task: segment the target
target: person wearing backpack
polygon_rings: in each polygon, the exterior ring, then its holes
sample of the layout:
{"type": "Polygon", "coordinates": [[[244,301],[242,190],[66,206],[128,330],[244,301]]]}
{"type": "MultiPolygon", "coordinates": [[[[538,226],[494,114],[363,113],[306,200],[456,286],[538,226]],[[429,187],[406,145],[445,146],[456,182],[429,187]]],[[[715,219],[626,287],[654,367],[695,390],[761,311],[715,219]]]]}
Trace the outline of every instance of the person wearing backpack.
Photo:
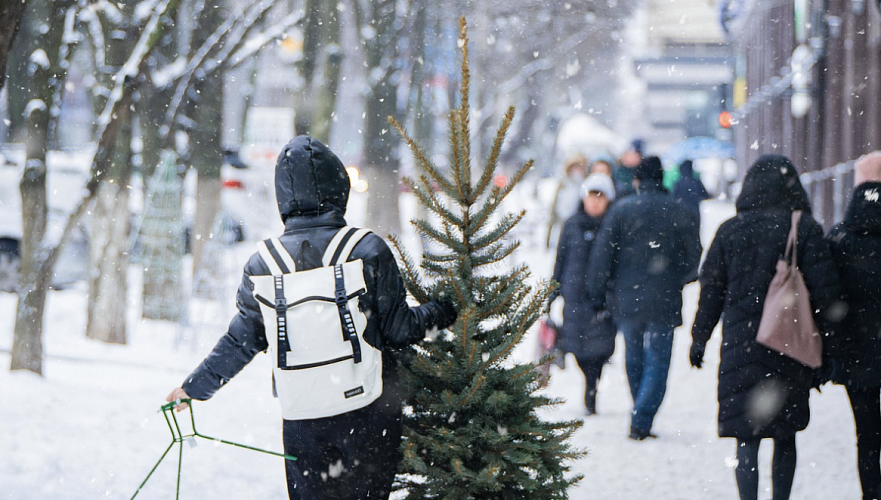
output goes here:
{"type": "Polygon", "coordinates": [[[724,222],[717,230],[700,271],[700,298],[693,325],[689,361],[694,368],[702,368],[707,344],[717,324],[722,321],[720,359],[718,374],[718,436],[737,439],[735,476],[740,500],[757,500],[759,477],[758,459],[761,440],[771,438],[774,443],[771,471],[773,500],[789,500],[797,462],[796,433],[806,428],[810,419],[809,395],[815,373],[810,367],[760,344],[756,340],[769,287],[780,259],[784,255],[794,210],[803,211],[797,226],[796,262],[808,289],[815,322],[823,334],[823,358],[835,352],[836,311],[840,292],[838,274],[820,224],[812,218],[810,204],[795,167],[786,156],[767,153],[759,157],[747,171],[741,192],[736,201],[736,216],[724,222]]]}
{"type": "Polygon", "coordinates": [[[831,381],[844,385],[849,397],[854,417],[857,440],[858,471],[864,500],[881,499],[881,374],[881,151],[874,151],[858,159],[855,164],[855,187],[843,221],[837,224],[827,236],[841,280],[843,302],[847,304],[846,315],[841,328],[841,354],[835,358],[835,368],[831,373],[831,381]]]}
{"type": "MultiPolygon", "coordinates": [[[[268,350],[273,360],[273,390],[282,404],[284,453],[298,458],[284,461],[290,500],[326,498],[343,499],[388,498],[397,469],[402,431],[402,391],[399,386],[394,349],[411,345],[453,324],[457,315],[451,302],[435,301],[409,308],[406,293],[394,256],[384,240],[371,232],[347,227],[344,216],[351,184],[342,162],[324,143],[304,135],[291,140],[280,153],[275,170],[276,198],[285,229],[281,236],[260,243],[246,265],[237,296],[238,313],[207,358],[167,398],[168,402],[183,399],[208,400],[260,352],[268,350]]],[[[182,401],[175,409],[182,410],[188,406],[182,401]]]]}

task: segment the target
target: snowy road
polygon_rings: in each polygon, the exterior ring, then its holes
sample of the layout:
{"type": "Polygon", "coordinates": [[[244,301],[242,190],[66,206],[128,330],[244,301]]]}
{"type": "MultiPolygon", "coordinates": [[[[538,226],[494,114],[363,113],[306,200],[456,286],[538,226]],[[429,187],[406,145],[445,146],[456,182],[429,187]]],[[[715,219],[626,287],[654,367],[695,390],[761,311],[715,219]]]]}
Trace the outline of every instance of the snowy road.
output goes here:
{"type": "MultiPolygon", "coordinates": [[[[85,292],[79,289],[49,293],[43,379],[28,373],[8,373],[15,301],[12,295],[0,294],[0,499],[20,500],[41,499],[92,500],[97,498],[128,499],[170,442],[169,430],[157,410],[168,393],[206,353],[224,329],[232,302],[221,313],[204,312],[192,316],[197,327],[183,337],[174,327],[161,323],[140,321],[136,303],[130,307],[130,345],[122,347],[87,341],[82,334],[85,318],[85,292]]],[[[704,371],[688,367],[688,323],[677,331],[668,391],[653,428],[660,438],[636,443],[627,438],[631,402],[625,379],[621,342],[601,381],[597,416],[587,418],[574,443],[590,453],[573,467],[586,477],[572,492],[571,499],[661,500],[737,498],[733,470],[734,441],[716,438],[715,382],[718,363],[718,331],[709,347],[704,371]]],[[[812,425],[798,436],[799,454],[793,500],[859,500],[853,423],[844,389],[827,385],[821,394],[811,393],[812,425]]],[[[181,499],[286,499],[281,459],[202,441],[198,447],[184,449],[181,499]]],[[[267,357],[260,356],[210,402],[196,404],[197,422],[202,433],[272,450],[280,449],[280,413],[271,396],[267,357]]],[[[566,370],[554,369],[549,394],[567,399],[548,418],[580,418],[583,381],[572,358],[566,370]]],[[[168,457],[137,499],[166,499],[174,497],[176,457],[168,457]]],[[[551,255],[527,245],[520,255],[531,264],[536,275],[548,276],[551,255]]],[[[704,218],[706,245],[715,227],[730,211],[730,205],[710,204],[704,218]]],[[[771,448],[768,442],[760,455],[762,499],[770,498],[768,474],[771,448]]],[[[696,307],[698,288],[693,284],[686,289],[684,317],[689,324],[696,307]]],[[[529,338],[517,354],[530,357],[534,346],[529,338]]]]}

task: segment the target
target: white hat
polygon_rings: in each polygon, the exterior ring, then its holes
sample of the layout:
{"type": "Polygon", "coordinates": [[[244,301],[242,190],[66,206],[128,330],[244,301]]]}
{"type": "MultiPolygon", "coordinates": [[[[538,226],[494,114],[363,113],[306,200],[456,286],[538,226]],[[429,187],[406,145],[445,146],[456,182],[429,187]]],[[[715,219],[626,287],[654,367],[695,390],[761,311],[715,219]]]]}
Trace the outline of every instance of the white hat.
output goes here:
{"type": "Polygon", "coordinates": [[[610,201],[615,200],[615,188],[611,177],[603,173],[593,173],[581,184],[581,193],[582,197],[586,197],[591,192],[601,192],[610,201]]]}

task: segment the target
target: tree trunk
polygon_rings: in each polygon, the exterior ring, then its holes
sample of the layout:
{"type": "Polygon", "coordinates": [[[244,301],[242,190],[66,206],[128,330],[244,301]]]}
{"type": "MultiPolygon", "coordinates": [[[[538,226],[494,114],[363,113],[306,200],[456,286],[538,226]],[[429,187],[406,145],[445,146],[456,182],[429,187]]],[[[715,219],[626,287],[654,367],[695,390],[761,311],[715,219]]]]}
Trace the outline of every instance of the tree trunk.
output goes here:
{"type": "Polygon", "coordinates": [[[303,82],[302,87],[296,90],[294,94],[294,130],[296,135],[313,134],[313,118],[315,114],[315,107],[313,91],[314,77],[318,64],[318,60],[322,43],[322,25],[327,17],[323,10],[323,0],[305,0],[303,8],[305,15],[303,22],[303,43],[301,59],[296,64],[303,82]]]}
{"type": "MultiPolygon", "coordinates": [[[[45,242],[45,236],[48,208],[46,188],[46,158],[53,119],[50,112],[53,106],[61,106],[52,99],[56,89],[61,88],[66,77],[66,70],[57,58],[62,41],[63,30],[40,30],[38,26],[30,26],[31,31],[38,34],[34,39],[33,48],[43,50],[46,58],[36,57],[29,72],[30,76],[25,87],[28,94],[28,103],[25,109],[25,129],[27,133],[25,167],[20,185],[22,200],[22,233],[20,270],[21,274],[11,359],[11,370],[25,369],[42,375],[42,346],[43,318],[54,254],[45,242]]],[[[29,19],[42,25],[61,26],[71,2],[46,2],[32,2],[33,8],[29,19]]]]}
{"type": "MultiPolygon", "coordinates": [[[[89,253],[90,269],[86,333],[86,337],[110,343],[126,344],[126,312],[128,285],[127,277],[130,215],[128,202],[129,196],[127,187],[130,183],[132,167],[131,152],[132,121],[130,108],[126,108],[122,114],[116,116],[118,131],[110,155],[110,165],[98,187],[90,222],[90,246],[89,253]]],[[[127,0],[118,4],[124,17],[119,21],[113,22],[108,17],[104,17],[106,65],[111,72],[124,65],[138,37],[138,29],[133,20],[134,1],[127,0]],[[125,37],[116,36],[117,32],[128,33],[125,37]]],[[[113,72],[101,75],[107,88],[114,87],[113,72]]],[[[100,99],[100,109],[106,105],[106,99],[100,99]]]]}
{"type": "Polygon", "coordinates": [[[6,74],[7,56],[18,32],[21,21],[25,11],[26,2],[22,0],[5,2],[0,7],[0,91],[4,87],[6,79],[6,74]]]}
{"type": "Polygon", "coordinates": [[[218,176],[205,175],[199,173],[197,181],[195,218],[191,238],[191,245],[193,257],[193,277],[202,272],[216,272],[216,270],[202,269],[203,253],[208,239],[214,239],[220,236],[216,231],[215,222],[220,211],[221,201],[221,180],[218,176]]]}
{"type": "Polygon", "coordinates": [[[391,132],[388,117],[397,115],[397,86],[391,74],[395,71],[391,66],[396,53],[394,33],[395,3],[389,0],[375,0],[372,4],[370,24],[375,30],[374,38],[365,42],[368,78],[377,73],[381,75],[372,82],[366,105],[364,138],[365,168],[369,184],[367,217],[369,227],[383,236],[400,231],[399,198],[399,160],[397,148],[399,143],[397,134],[391,132]]]}
{"type": "Polygon", "coordinates": [[[90,232],[89,285],[86,337],[110,343],[125,344],[127,340],[126,318],[128,285],[127,280],[129,237],[129,216],[128,207],[129,193],[127,187],[118,183],[102,182],[98,188],[91,216],[90,232]]]}
{"type": "Polygon", "coordinates": [[[39,32],[39,24],[33,20],[45,12],[44,0],[31,0],[30,7],[26,9],[19,27],[19,31],[10,50],[5,70],[8,110],[7,117],[9,121],[6,139],[11,142],[25,142],[27,138],[27,131],[25,127],[26,118],[24,112],[33,90],[29,87],[31,78],[28,72],[28,61],[34,50],[38,48],[39,32]]]}
{"type": "Polygon", "coordinates": [[[312,136],[329,143],[331,135],[333,122],[333,114],[336,108],[338,90],[342,72],[342,65],[344,56],[341,44],[340,14],[336,6],[336,0],[322,0],[323,9],[326,14],[323,17],[323,48],[325,57],[322,76],[319,83],[314,113],[312,120],[312,136]]]}
{"type": "Polygon", "coordinates": [[[26,147],[27,162],[20,185],[22,200],[22,237],[20,251],[20,284],[11,357],[11,370],[29,370],[42,375],[42,325],[51,267],[46,260],[47,252],[43,245],[47,221],[46,166],[46,148],[49,117],[48,108],[32,109],[27,118],[28,141],[26,147]]]}
{"type": "MultiPolygon", "coordinates": [[[[225,71],[219,71],[196,81],[193,85],[193,92],[189,93],[187,106],[194,121],[198,126],[189,130],[192,166],[198,171],[197,184],[195,217],[191,241],[193,252],[193,277],[200,273],[204,243],[209,238],[218,236],[213,234],[214,224],[220,209],[221,185],[220,177],[223,158],[222,148],[223,106],[224,101],[223,82],[225,71]]],[[[193,46],[198,48],[223,21],[226,15],[224,9],[205,6],[193,36],[193,46]]]]}

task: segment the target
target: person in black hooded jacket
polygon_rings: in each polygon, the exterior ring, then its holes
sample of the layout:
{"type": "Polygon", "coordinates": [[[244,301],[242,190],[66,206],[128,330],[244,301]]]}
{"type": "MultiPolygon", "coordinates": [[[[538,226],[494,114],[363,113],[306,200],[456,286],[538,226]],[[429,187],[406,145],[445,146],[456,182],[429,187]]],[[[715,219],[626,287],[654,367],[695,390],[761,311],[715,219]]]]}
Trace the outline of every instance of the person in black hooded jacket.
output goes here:
{"type": "Polygon", "coordinates": [[[855,166],[855,188],[844,219],[832,229],[827,237],[831,247],[831,251],[841,277],[842,299],[847,306],[847,312],[840,330],[841,353],[836,358],[836,368],[832,373],[832,380],[845,386],[852,406],[857,434],[858,469],[864,500],[881,499],[881,396],[881,151],[875,151],[859,159],[855,166]]]}
{"type": "MultiPolygon", "coordinates": [[[[736,202],[737,215],[722,224],[717,231],[701,269],[699,306],[692,329],[691,365],[701,368],[706,345],[718,321],[723,318],[718,387],[718,431],[720,436],[737,438],[737,464],[735,473],[741,500],[756,500],[758,488],[757,459],[761,438],[774,438],[773,479],[773,500],[789,499],[796,463],[795,433],[807,427],[810,415],[808,400],[814,374],[809,367],[757,343],[756,338],[766,295],[779,258],[784,252],[794,209],[805,212],[798,225],[797,260],[810,294],[817,324],[822,332],[834,332],[834,317],[839,291],[837,272],[821,227],[812,217],[807,196],[789,159],[780,155],[762,155],[749,169],[743,183],[742,191],[736,202]]],[[[824,338],[824,356],[834,348],[831,337],[824,338]]]]}
{"type": "Polygon", "coordinates": [[[674,199],[696,214],[699,224],[700,218],[700,202],[711,198],[705,187],[699,178],[695,177],[694,172],[693,161],[689,159],[685,159],[679,166],[680,177],[675,184],[672,192],[674,199]]]}
{"type": "MultiPolygon", "coordinates": [[[[360,298],[360,306],[368,318],[364,335],[366,341],[382,352],[383,392],[377,400],[365,407],[335,416],[305,420],[283,420],[284,453],[298,457],[297,461],[285,460],[289,499],[343,499],[388,498],[397,468],[402,427],[402,396],[399,386],[393,349],[419,342],[430,330],[446,328],[455,321],[456,312],[448,302],[431,302],[412,308],[406,304],[406,293],[393,254],[383,239],[371,233],[364,237],[354,248],[348,260],[363,260],[366,291],[360,298]]],[[[326,248],[337,231],[346,225],[344,218],[350,187],[349,177],[342,163],[326,145],[308,136],[299,136],[290,141],[279,155],[275,172],[276,198],[285,229],[279,240],[296,261],[299,249],[307,242],[312,248],[326,248]]],[[[213,350],[191,375],[167,397],[168,401],[190,398],[198,400],[209,399],[260,352],[268,349],[267,329],[252,291],[254,286],[249,276],[272,274],[256,252],[246,264],[237,295],[238,312],[213,350]]],[[[175,406],[179,411],[186,408],[186,403],[175,406]]],[[[305,270],[297,261],[298,270],[305,270]]]]}

